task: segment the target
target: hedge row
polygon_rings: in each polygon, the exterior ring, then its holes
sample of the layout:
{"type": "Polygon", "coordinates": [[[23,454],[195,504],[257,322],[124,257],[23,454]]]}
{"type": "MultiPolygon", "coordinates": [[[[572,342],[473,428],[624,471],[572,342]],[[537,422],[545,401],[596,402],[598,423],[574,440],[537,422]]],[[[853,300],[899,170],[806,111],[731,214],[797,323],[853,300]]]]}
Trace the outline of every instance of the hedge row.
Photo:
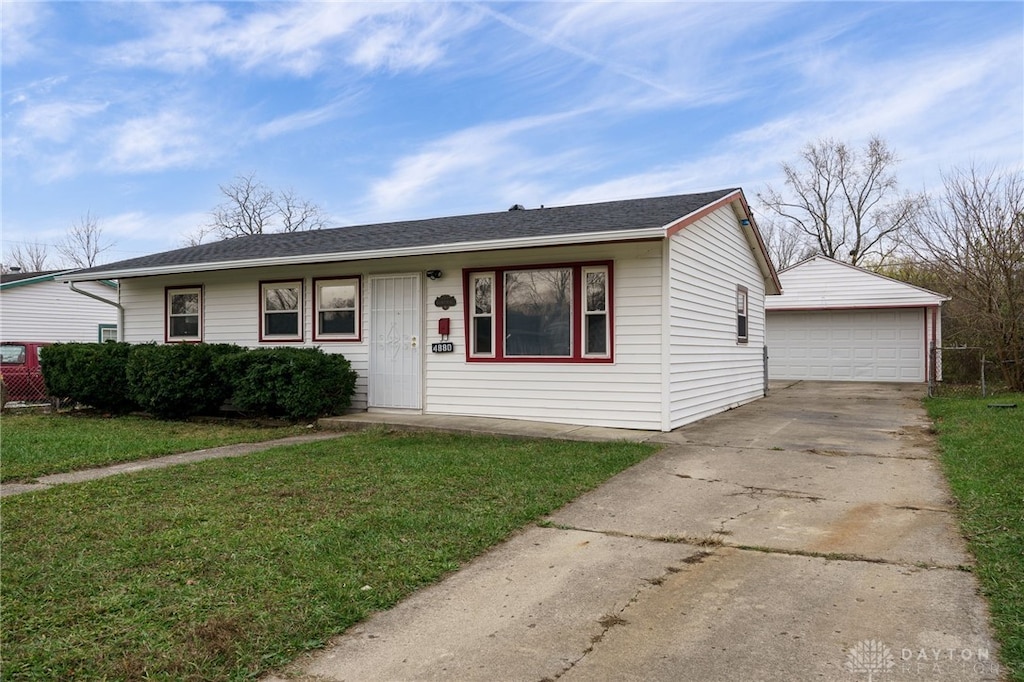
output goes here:
{"type": "Polygon", "coordinates": [[[350,406],[357,376],[344,356],[324,353],[319,349],[276,348],[252,350],[229,344],[132,344],[108,342],[104,343],[60,343],[42,348],[41,355],[44,381],[51,397],[115,413],[141,409],[163,419],[180,419],[202,414],[216,414],[226,402],[242,412],[254,415],[304,420],[337,413],[350,406]]]}

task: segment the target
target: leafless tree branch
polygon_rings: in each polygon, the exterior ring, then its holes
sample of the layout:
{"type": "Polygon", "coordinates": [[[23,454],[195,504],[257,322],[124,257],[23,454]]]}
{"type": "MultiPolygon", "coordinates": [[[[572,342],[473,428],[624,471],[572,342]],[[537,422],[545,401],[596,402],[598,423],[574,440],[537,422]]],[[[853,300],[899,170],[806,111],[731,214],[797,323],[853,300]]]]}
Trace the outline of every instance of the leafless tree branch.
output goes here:
{"type": "Polygon", "coordinates": [[[921,198],[911,195],[898,196],[898,184],[894,171],[899,159],[878,136],[871,138],[861,153],[849,148],[845,143],[827,139],[807,144],[801,151],[798,163],[782,163],[786,193],[769,186],[757,196],[765,208],[782,221],[782,229],[789,233],[798,232],[813,240],[819,253],[855,264],[871,261],[879,262],[898,248],[902,235],[921,206],[921,198]]]}
{"type": "Polygon", "coordinates": [[[98,219],[88,212],[70,226],[64,238],[58,241],[55,246],[65,262],[70,265],[81,268],[92,267],[100,263],[100,255],[114,246],[114,242],[108,241],[103,238],[103,231],[99,224],[98,219]]]}

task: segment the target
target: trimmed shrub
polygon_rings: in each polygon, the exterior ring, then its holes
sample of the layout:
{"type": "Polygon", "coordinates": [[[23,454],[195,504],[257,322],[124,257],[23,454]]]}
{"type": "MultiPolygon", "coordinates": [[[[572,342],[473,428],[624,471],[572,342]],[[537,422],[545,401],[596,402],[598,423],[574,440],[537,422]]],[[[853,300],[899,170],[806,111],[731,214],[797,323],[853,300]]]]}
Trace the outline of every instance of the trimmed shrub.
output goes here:
{"type": "Polygon", "coordinates": [[[231,393],[231,387],[217,370],[218,358],[245,352],[240,347],[227,344],[148,344],[133,346],[127,365],[127,377],[130,395],[141,408],[160,418],[169,419],[182,419],[195,415],[216,413],[231,393]]]}
{"type": "Polygon", "coordinates": [[[324,354],[320,348],[269,348],[223,356],[218,363],[222,375],[228,377],[233,389],[230,403],[239,410],[263,416],[284,417],[294,421],[315,419],[316,417],[339,413],[351,404],[357,375],[346,358],[339,354],[324,354]]]}
{"type": "Polygon", "coordinates": [[[44,382],[51,397],[114,413],[125,413],[137,407],[129,392],[126,367],[132,348],[130,344],[117,342],[100,343],[58,343],[42,348],[40,352],[44,382]]]}

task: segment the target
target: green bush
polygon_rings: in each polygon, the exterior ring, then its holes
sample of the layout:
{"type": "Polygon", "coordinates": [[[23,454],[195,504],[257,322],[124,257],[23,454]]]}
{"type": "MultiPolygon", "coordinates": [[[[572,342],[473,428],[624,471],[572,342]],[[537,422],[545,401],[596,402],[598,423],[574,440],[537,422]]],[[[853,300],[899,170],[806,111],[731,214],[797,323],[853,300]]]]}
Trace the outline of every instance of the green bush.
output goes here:
{"type": "Polygon", "coordinates": [[[217,370],[217,358],[245,352],[236,345],[210,343],[161,345],[151,344],[133,346],[127,365],[127,376],[130,394],[141,408],[160,418],[169,419],[182,419],[194,415],[216,413],[230,395],[231,387],[217,370]]]}
{"type": "Polygon", "coordinates": [[[126,343],[107,342],[103,343],[59,343],[41,348],[42,371],[48,394],[52,397],[110,412],[123,413],[135,409],[136,405],[129,393],[126,371],[126,366],[132,347],[126,343]]]}
{"type": "Polygon", "coordinates": [[[232,387],[231,404],[239,410],[265,416],[284,417],[297,421],[338,413],[349,406],[355,389],[356,375],[348,360],[339,354],[325,354],[318,348],[270,348],[223,356],[218,362],[220,373],[229,378],[232,387]]]}

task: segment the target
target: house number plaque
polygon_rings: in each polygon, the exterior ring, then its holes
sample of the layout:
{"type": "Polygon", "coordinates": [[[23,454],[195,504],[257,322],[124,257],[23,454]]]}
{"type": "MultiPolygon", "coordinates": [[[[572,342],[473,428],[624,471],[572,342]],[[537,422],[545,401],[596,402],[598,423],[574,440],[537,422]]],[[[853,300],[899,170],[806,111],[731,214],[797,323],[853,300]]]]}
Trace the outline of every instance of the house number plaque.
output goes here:
{"type": "Polygon", "coordinates": [[[456,305],[456,300],[454,296],[445,294],[437,297],[434,302],[435,306],[447,310],[456,305]]]}
{"type": "Polygon", "coordinates": [[[431,351],[434,353],[447,353],[454,352],[454,342],[441,342],[439,343],[431,343],[431,351]]]}

